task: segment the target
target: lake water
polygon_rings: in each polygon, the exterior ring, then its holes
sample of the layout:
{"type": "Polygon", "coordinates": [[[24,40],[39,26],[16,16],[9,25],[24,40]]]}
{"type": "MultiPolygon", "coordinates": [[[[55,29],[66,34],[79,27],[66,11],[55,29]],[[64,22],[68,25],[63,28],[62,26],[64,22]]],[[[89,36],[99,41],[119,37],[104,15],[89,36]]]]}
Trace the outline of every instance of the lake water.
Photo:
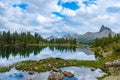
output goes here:
{"type": "Polygon", "coordinates": [[[90,48],[86,46],[76,47],[66,47],[62,46],[64,47],[35,47],[19,48],[10,47],[4,48],[0,48],[0,66],[3,66],[13,64],[13,63],[22,61],[27,60],[38,60],[52,57],[56,58],[57,57],[65,59],[69,59],[82,60],[96,60],[94,53],[90,50],[90,48]]]}
{"type": "MultiPolygon", "coordinates": [[[[88,46],[74,47],[66,47],[62,46],[64,47],[20,47],[22,48],[18,47],[12,47],[0,48],[0,66],[5,66],[13,64],[13,63],[27,60],[38,60],[52,57],[56,58],[57,57],[65,59],[83,60],[96,60],[94,53],[95,52],[92,52],[88,46]]],[[[10,71],[2,73],[0,73],[0,80],[30,80],[28,79],[36,80],[47,80],[48,76],[50,72],[51,71],[38,73],[37,72],[33,75],[29,75],[28,72],[24,71],[25,72],[17,70],[14,68],[13,67],[10,71]]],[[[66,78],[63,80],[97,80],[97,77],[99,77],[105,74],[100,72],[102,71],[100,69],[94,70],[96,71],[91,71],[91,69],[87,67],[80,67],[70,66],[72,67],[67,67],[59,68],[64,71],[64,70],[72,72],[75,76],[76,77],[70,78],[66,78]]]]}
{"type": "MultiPolygon", "coordinates": [[[[67,71],[72,72],[75,76],[72,78],[66,78],[62,80],[97,80],[97,77],[100,77],[104,75],[106,73],[102,73],[100,69],[96,69],[95,71],[91,71],[91,69],[87,67],[77,67],[71,66],[73,67],[67,67],[59,68],[63,71],[67,71]]],[[[4,73],[0,73],[0,80],[31,80],[29,79],[36,80],[47,80],[50,72],[51,71],[38,73],[36,72],[35,74],[31,75],[27,74],[29,73],[25,71],[23,72],[24,71],[19,71],[14,68],[12,69],[8,72],[4,73]],[[22,74],[22,78],[21,76],[22,74]]]]}

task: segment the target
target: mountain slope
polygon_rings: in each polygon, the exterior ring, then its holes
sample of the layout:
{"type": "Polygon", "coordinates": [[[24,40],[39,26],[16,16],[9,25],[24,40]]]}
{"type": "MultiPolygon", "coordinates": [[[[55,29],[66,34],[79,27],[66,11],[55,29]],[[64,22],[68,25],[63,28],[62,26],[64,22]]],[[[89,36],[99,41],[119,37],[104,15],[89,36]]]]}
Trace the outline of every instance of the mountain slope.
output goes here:
{"type": "MultiPolygon", "coordinates": [[[[89,42],[93,42],[96,38],[100,38],[98,39],[105,37],[106,37],[110,34],[113,36],[116,34],[109,28],[103,25],[102,25],[99,31],[97,32],[88,32],[82,35],[76,34],[71,34],[73,35],[69,34],[64,34],[66,35],[62,36],[62,38],[67,39],[72,39],[72,38],[77,40],[77,42],[83,42],[84,43],[89,42]]],[[[48,41],[52,39],[57,39],[58,37],[51,35],[53,36],[48,37],[47,39],[48,41]]]]}
{"type": "Polygon", "coordinates": [[[107,37],[110,33],[113,37],[115,34],[110,28],[106,27],[103,25],[102,25],[100,30],[99,31],[94,33],[92,32],[88,32],[83,35],[81,35],[76,39],[80,42],[91,42],[95,40],[93,39],[99,38],[99,39],[103,37],[107,37]]]}

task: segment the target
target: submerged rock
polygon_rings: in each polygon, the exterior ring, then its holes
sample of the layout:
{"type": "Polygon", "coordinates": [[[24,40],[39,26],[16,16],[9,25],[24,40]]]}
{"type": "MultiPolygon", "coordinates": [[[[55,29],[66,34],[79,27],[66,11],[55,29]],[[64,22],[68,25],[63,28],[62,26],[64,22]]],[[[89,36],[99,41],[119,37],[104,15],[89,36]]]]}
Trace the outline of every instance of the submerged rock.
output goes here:
{"type": "Polygon", "coordinates": [[[23,74],[19,74],[20,77],[23,77],[23,74]]]}
{"type": "Polygon", "coordinates": [[[31,80],[32,80],[32,78],[28,79],[31,80]]]}
{"type": "Polygon", "coordinates": [[[17,73],[14,73],[15,76],[17,73]]]}

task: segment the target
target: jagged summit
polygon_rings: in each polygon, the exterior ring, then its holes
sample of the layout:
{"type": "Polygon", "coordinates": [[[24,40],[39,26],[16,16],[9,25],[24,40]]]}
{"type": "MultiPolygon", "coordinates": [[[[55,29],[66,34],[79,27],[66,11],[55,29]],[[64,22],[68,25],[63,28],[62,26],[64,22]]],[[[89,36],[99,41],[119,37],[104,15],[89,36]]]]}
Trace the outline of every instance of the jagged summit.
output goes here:
{"type": "Polygon", "coordinates": [[[107,31],[111,32],[113,31],[109,28],[103,25],[102,24],[100,31],[99,32],[107,31]]]}
{"type": "Polygon", "coordinates": [[[82,42],[94,41],[96,38],[100,38],[99,39],[103,37],[106,37],[110,34],[113,36],[116,34],[109,28],[103,25],[102,25],[99,31],[97,32],[88,32],[85,34],[79,37],[78,40],[82,42]]]}

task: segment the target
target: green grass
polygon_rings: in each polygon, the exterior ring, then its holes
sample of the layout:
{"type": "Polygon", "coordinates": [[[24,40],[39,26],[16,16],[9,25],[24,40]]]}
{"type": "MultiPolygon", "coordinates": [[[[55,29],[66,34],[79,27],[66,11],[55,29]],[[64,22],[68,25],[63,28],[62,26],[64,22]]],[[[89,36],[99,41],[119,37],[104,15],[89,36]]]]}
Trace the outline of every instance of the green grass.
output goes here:
{"type": "MultiPolygon", "coordinates": [[[[103,65],[101,64],[104,62],[100,61],[87,61],[81,60],[83,61],[73,60],[66,60],[59,58],[46,58],[48,59],[44,59],[37,61],[32,60],[24,61],[20,62],[13,66],[18,70],[31,71],[41,72],[45,72],[49,70],[52,70],[54,68],[69,67],[70,66],[83,66],[90,67],[98,68],[103,65]],[[37,69],[38,70],[35,69],[36,67],[37,69]]],[[[10,71],[9,70],[13,67],[3,67],[5,68],[0,68],[0,72],[10,71]]]]}
{"type": "Polygon", "coordinates": [[[7,72],[12,68],[8,66],[9,67],[0,67],[0,72],[7,72]]]}
{"type": "Polygon", "coordinates": [[[26,44],[29,46],[80,46],[85,44],[73,44],[67,43],[63,44],[51,43],[44,43],[40,44],[26,44]]]}
{"type": "Polygon", "coordinates": [[[103,61],[102,60],[100,61],[101,60],[97,61],[92,61],[86,60],[88,61],[84,60],[79,61],[77,60],[71,60],[71,62],[75,63],[75,66],[82,66],[91,67],[98,68],[103,65],[103,61]]]}
{"type": "Polygon", "coordinates": [[[7,66],[1,66],[0,68],[0,72],[8,72],[11,68],[15,67],[18,63],[14,63],[14,64],[7,66]]]}
{"type": "MultiPolygon", "coordinates": [[[[104,62],[103,63],[116,61],[120,59],[120,43],[113,43],[109,44],[110,45],[103,47],[105,48],[97,47],[92,48],[92,49],[95,53],[95,55],[102,56],[100,59],[101,60],[102,58],[104,62]]],[[[115,72],[117,75],[119,71],[120,72],[119,70],[115,70],[114,69],[116,69],[116,67],[112,67],[112,69],[108,67],[102,69],[104,69],[104,71],[108,74],[101,77],[97,79],[102,80],[106,77],[114,74],[115,72]],[[115,71],[113,73],[113,69],[115,71]]]]}

